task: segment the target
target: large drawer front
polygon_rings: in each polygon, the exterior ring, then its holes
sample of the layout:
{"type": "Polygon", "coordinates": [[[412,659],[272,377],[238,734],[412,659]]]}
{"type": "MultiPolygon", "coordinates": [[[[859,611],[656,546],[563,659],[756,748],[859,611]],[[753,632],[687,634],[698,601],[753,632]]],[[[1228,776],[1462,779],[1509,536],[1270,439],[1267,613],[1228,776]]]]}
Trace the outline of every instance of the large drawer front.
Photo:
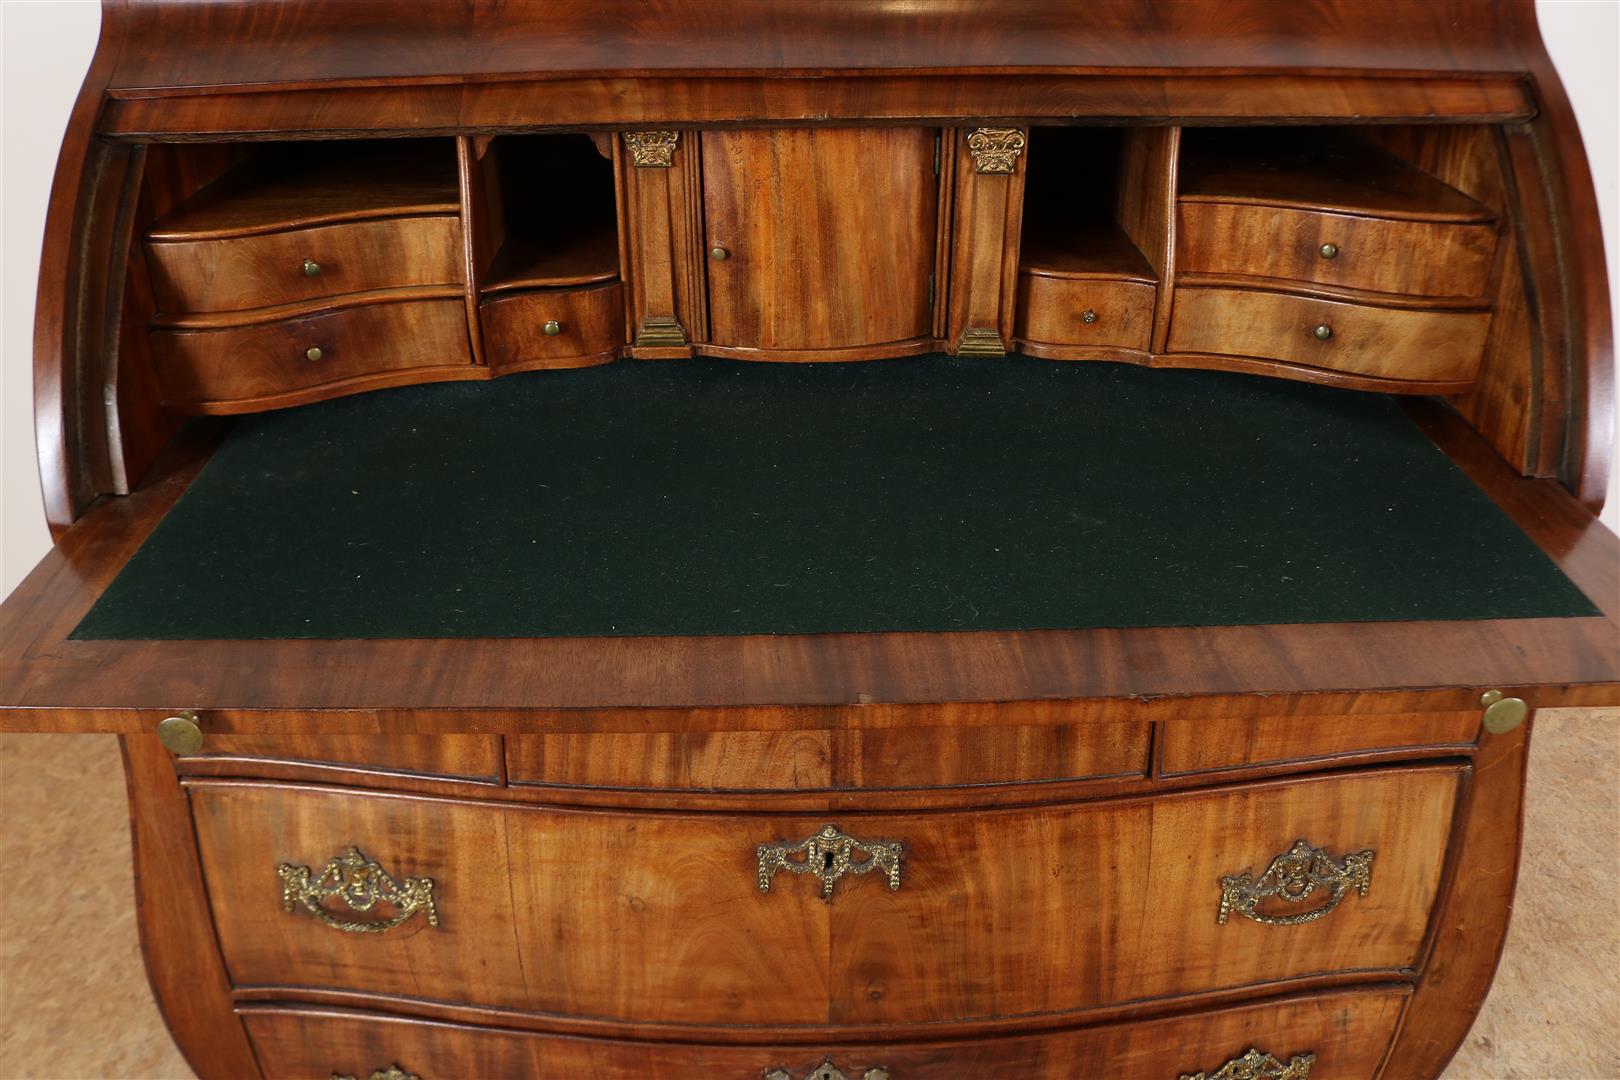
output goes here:
{"type": "Polygon", "coordinates": [[[1176,289],[1167,351],[1174,353],[1200,353],[1275,360],[1327,370],[1385,379],[1465,383],[1475,378],[1483,355],[1490,319],[1489,312],[1455,312],[1383,308],[1273,292],[1185,287],[1176,289]]]}
{"type": "Polygon", "coordinates": [[[160,381],[165,399],[174,404],[258,402],[301,390],[368,376],[421,368],[469,365],[471,359],[464,299],[452,298],[365,304],[275,322],[217,329],[159,330],[152,333],[160,381]]]}
{"type": "Polygon", "coordinates": [[[238,311],[386,288],[462,283],[465,277],[460,224],[455,215],[426,215],[351,222],[247,236],[208,239],[148,241],[147,249],[158,310],[169,313],[238,311]]]}
{"type": "Polygon", "coordinates": [[[1238,788],[1037,809],[843,817],[574,811],[250,783],[197,783],[191,795],[211,903],[231,977],[239,984],[342,988],[583,1016],[688,1024],[895,1025],[1051,1013],[1339,971],[1394,972],[1415,966],[1438,885],[1456,793],[1466,765],[1443,765],[1264,783],[1238,788]],[[334,900],[326,919],[285,898],[278,866],[306,867],[311,877],[353,845],[405,887],[405,878],[433,878],[434,927],[424,912],[383,933],[347,932],[327,922],[385,919],[388,905],[357,912],[334,900]],[[1271,925],[1245,917],[1241,897],[1222,918],[1224,877],[1247,873],[1256,879],[1302,839],[1336,861],[1373,851],[1366,889],[1320,890],[1303,908],[1333,907],[1323,917],[1297,925],[1271,925]],[[899,842],[899,870],[837,876],[837,857],[812,855],[835,881],[774,866],[757,845],[797,845],[831,824],[862,843],[899,842]]]}
{"type": "Polygon", "coordinates": [[[1486,295],[1496,240],[1495,224],[1398,220],[1259,205],[1185,202],[1180,207],[1177,237],[1178,266],[1181,273],[1261,277],[1418,297],[1480,299],[1486,295]]]}
{"type": "Polygon", "coordinates": [[[764,1045],[700,1045],[570,1038],[342,1012],[251,1008],[243,1018],[266,1078],[364,1077],[393,1066],[426,1080],[460,1077],[525,1077],[537,1080],[693,1078],[697,1080],[760,1080],[781,1070],[791,1080],[821,1077],[825,1065],[854,1080],[881,1068],[891,1080],[1062,1080],[1103,1076],[1172,1080],[1184,1075],[1209,1074],[1254,1049],[1285,1064],[1310,1054],[1310,1080],[1367,1080],[1374,1075],[1408,996],[1399,989],[1330,994],[1222,1009],[1203,1014],[1009,1038],[964,1041],[779,1047],[764,1045]]]}

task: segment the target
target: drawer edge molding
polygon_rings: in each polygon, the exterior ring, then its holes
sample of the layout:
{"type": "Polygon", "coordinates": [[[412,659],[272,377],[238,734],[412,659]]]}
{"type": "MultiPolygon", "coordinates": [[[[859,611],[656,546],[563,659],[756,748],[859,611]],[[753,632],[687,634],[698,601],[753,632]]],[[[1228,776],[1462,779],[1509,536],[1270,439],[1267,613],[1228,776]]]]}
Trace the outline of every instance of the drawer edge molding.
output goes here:
{"type": "Polygon", "coordinates": [[[1337,862],[1323,849],[1299,838],[1289,850],[1273,858],[1257,880],[1248,871],[1223,877],[1217,923],[1225,926],[1232,911],[1252,921],[1269,926],[1295,926],[1315,921],[1332,912],[1352,890],[1364,898],[1370,889],[1371,866],[1375,852],[1368,850],[1350,853],[1337,862]],[[1303,904],[1320,889],[1328,890],[1327,902],[1320,907],[1290,915],[1266,915],[1257,910],[1261,901],[1274,898],[1288,904],[1303,904]]]}
{"type": "Polygon", "coordinates": [[[283,888],[282,905],[287,914],[295,914],[300,908],[334,930],[347,933],[384,933],[403,924],[421,911],[432,928],[440,925],[432,894],[436,883],[429,877],[396,879],[354,846],[330,859],[315,875],[308,867],[285,863],[279,864],[277,872],[283,888]],[[373,921],[340,917],[328,909],[323,902],[334,898],[342,901],[353,913],[369,913],[380,903],[395,907],[397,915],[373,921]]]}

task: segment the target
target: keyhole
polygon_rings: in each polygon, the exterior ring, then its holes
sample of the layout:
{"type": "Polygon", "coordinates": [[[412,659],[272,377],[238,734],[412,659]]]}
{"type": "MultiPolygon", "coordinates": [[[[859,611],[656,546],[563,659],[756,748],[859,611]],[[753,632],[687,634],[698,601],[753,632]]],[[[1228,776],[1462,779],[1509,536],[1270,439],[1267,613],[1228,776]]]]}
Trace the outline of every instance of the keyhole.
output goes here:
{"type": "Polygon", "coordinates": [[[830,872],[833,867],[834,856],[832,852],[824,852],[824,871],[830,872]]]}

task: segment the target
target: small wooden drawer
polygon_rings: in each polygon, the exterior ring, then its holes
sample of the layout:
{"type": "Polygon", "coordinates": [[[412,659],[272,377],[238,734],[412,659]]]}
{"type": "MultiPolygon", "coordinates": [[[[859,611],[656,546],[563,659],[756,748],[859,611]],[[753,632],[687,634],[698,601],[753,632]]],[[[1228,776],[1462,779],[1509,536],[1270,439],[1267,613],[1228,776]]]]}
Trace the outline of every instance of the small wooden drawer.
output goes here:
{"type": "Polygon", "coordinates": [[[720,792],[861,790],[880,791],[1095,779],[1146,774],[1148,726],[1122,723],[940,728],[884,728],[782,732],[744,731],[520,735],[508,738],[508,771],[512,783],[604,789],[720,792]]]}
{"type": "Polygon", "coordinates": [[[627,340],[621,286],[617,281],[595,287],[528,290],[486,298],[480,307],[487,361],[492,368],[504,371],[588,366],[613,360],[627,340]]]}
{"type": "Polygon", "coordinates": [[[1180,287],[1175,292],[1168,346],[1171,353],[1199,353],[1275,361],[1382,379],[1459,384],[1471,383],[1477,376],[1490,322],[1489,312],[1451,312],[1385,308],[1273,292],[1218,288],[1180,287]]]}
{"type": "Polygon", "coordinates": [[[1060,277],[1026,271],[1020,274],[1015,336],[1023,341],[1060,346],[1100,346],[1146,351],[1150,347],[1156,290],[1152,282],[1060,277]]]}
{"type": "Polygon", "coordinates": [[[614,1077],[629,1080],[688,1077],[710,1080],[778,1080],[778,1069],[790,1080],[820,1078],[825,1065],[854,1080],[882,1068],[891,1080],[1055,1080],[1107,1076],[1172,1080],[1181,1075],[1215,1075],[1224,1064],[1253,1050],[1287,1064],[1308,1054],[1310,1080],[1368,1080],[1375,1075],[1409,995],[1402,989],[1383,988],[1294,997],[1260,1004],[1236,1005],[1187,1016],[1109,1024],[1090,1028],[976,1040],[810,1044],[801,1036],[772,1045],[678,1043],[570,1037],[334,1010],[248,1006],[241,1013],[266,1080],[368,1076],[392,1066],[427,1080],[466,1076],[575,1080],[585,1077],[614,1077]]]}
{"type": "Polygon", "coordinates": [[[460,221],[455,215],[427,215],[341,223],[252,235],[199,239],[148,239],[147,252],[157,310],[169,313],[238,311],[395,287],[459,284],[465,280],[460,221]]]}
{"type": "Polygon", "coordinates": [[[1271,206],[1212,202],[1183,202],[1180,207],[1177,243],[1179,273],[1266,278],[1417,297],[1483,300],[1487,292],[1496,242],[1496,226],[1489,222],[1465,223],[1390,219],[1271,206]]]}
{"type": "Polygon", "coordinates": [[[1328,716],[1294,715],[1241,719],[1181,718],[1168,721],[1162,727],[1160,770],[1166,776],[1219,771],[1259,766],[1374,759],[1383,757],[1470,752],[1476,745],[1480,724],[1479,709],[1458,712],[1328,716]]]}
{"type": "Polygon", "coordinates": [[[708,1025],[875,1025],[900,1037],[914,1025],[1077,1013],[1122,1002],[1252,986],[1338,971],[1393,976],[1416,965],[1440,879],[1454,803],[1467,765],[1447,764],[1268,782],[1142,798],[990,811],[824,815],[581,811],[243,782],[193,781],[189,790],[216,928],[233,982],[257,986],[314,986],[627,1021],[708,1025]],[[1315,849],[1338,866],[1300,905],[1277,907],[1266,886],[1315,849]],[[359,909],[306,886],[352,880],[369,859],[378,867],[360,874],[397,901],[359,909]],[[352,932],[345,922],[399,921],[385,932],[352,932]],[[1299,925],[1275,925],[1278,913],[1320,915],[1299,925]]]}
{"type": "Polygon", "coordinates": [[[389,776],[460,779],[499,784],[501,777],[501,737],[486,735],[374,735],[370,734],[306,735],[301,734],[245,735],[208,733],[200,753],[176,757],[176,770],[183,775],[261,776],[279,778],[327,778],[356,771],[384,773],[389,776]]]}
{"type": "Polygon", "coordinates": [[[252,408],[297,403],[305,398],[296,392],[369,377],[372,384],[385,385],[384,377],[417,369],[467,366],[471,361],[464,299],[460,297],[366,303],[268,323],[204,329],[156,329],[152,335],[160,383],[166,402],[180,407],[224,404],[252,408]]]}

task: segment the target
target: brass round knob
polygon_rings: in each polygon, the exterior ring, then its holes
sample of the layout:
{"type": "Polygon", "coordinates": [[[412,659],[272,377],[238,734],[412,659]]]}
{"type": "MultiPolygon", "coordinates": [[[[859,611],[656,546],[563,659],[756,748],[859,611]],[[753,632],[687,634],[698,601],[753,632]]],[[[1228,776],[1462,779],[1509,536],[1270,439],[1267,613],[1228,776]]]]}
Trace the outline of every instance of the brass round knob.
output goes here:
{"type": "Polygon", "coordinates": [[[1499,690],[1491,690],[1482,695],[1481,703],[1484,707],[1483,725],[1487,731],[1493,734],[1504,734],[1516,728],[1528,715],[1528,706],[1522,699],[1507,697],[1499,690]]]}
{"type": "Polygon", "coordinates": [[[543,332],[549,336],[555,336],[561,333],[562,327],[560,323],[556,320],[547,320],[543,326],[543,332]]]}
{"type": "Polygon", "coordinates": [[[306,277],[317,277],[321,272],[322,268],[319,263],[311,259],[306,258],[302,264],[302,271],[306,277]]]}
{"type": "Polygon", "coordinates": [[[1328,259],[1332,259],[1336,257],[1339,251],[1337,245],[1330,243],[1325,243],[1319,249],[1321,257],[1328,259]]]}
{"type": "Polygon", "coordinates": [[[1092,324],[1096,322],[1098,317],[1096,312],[1090,308],[1081,313],[1081,321],[1085,324],[1092,324]]]}
{"type": "Polygon", "coordinates": [[[712,259],[719,261],[723,261],[729,257],[729,252],[724,246],[716,245],[710,249],[709,253],[712,259]]]}
{"type": "Polygon", "coordinates": [[[320,361],[324,355],[323,350],[318,346],[311,346],[305,352],[306,359],[312,362],[320,361]]]}
{"type": "Polygon", "coordinates": [[[1313,333],[1314,337],[1319,340],[1325,341],[1332,337],[1333,331],[1331,327],[1325,324],[1315,326],[1313,333]]]}
{"type": "Polygon", "coordinates": [[[203,745],[203,734],[195,712],[187,711],[167,717],[160,722],[157,729],[157,734],[161,744],[172,753],[179,755],[188,755],[197,753],[203,745]]]}

